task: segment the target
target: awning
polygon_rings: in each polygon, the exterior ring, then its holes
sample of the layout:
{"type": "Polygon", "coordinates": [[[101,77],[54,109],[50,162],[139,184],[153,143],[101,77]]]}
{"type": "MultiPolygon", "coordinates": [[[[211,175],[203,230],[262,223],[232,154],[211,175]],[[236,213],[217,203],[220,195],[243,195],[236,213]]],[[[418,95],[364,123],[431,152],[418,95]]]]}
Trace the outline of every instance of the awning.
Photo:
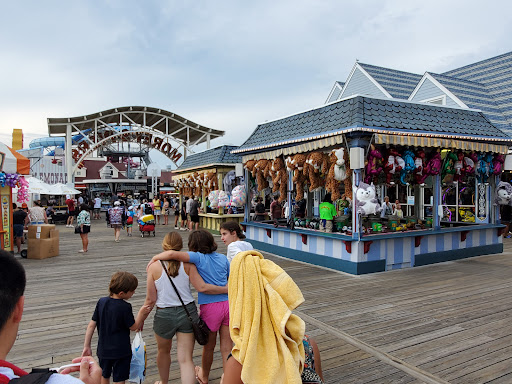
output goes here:
{"type": "Polygon", "coordinates": [[[79,189],[87,189],[87,185],[83,184],[76,184],[75,183],[74,188],[79,189]]]}
{"type": "Polygon", "coordinates": [[[418,136],[409,136],[397,134],[379,134],[375,134],[375,144],[388,144],[419,147],[433,147],[450,149],[451,148],[463,150],[507,154],[509,149],[508,145],[503,145],[456,139],[446,138],[418,136]]]}
{"type": "Polygon", "coordinates": [[[6,145],[0,142],[0,171],[7,173],[17,173],[22,175],[26,175],[30,174],[30,160],[6,145]]]}
{"type": "Polygon", "coordinates": [[[243,156],[242,160],[244,164],[247,160],[253,160],[268,159],[266,160],[274,159],[282,155],[287,156],[293,155],[299,153],[304,153],[309,152],[343,143],[343,136],[341,133],[340,135],[332,136],[309,142],[300,144],[293,146],[277,149],[272,151],[250,154],[243,156]]]}

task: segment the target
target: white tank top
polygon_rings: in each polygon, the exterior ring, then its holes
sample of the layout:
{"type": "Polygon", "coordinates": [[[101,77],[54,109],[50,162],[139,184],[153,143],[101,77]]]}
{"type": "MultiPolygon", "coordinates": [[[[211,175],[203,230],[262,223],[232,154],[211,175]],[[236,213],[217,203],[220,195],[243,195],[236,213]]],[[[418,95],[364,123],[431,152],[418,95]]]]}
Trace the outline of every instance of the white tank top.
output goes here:
{"type": "MultiPolygon", "coordinates": [[[[156,306],[160,308],[173,307],[182,305],[173,287],[170,282],[167,274],[160,263],[162,270],[161,277],[154,282],[157,290],[157,295],[156,306]]],[[[185,271],[182,263],[181,262],[178,275],[172,279],[184,303],[187,304],[194,301],[194,299],[190,291],[189,278],[185,271]]]]}

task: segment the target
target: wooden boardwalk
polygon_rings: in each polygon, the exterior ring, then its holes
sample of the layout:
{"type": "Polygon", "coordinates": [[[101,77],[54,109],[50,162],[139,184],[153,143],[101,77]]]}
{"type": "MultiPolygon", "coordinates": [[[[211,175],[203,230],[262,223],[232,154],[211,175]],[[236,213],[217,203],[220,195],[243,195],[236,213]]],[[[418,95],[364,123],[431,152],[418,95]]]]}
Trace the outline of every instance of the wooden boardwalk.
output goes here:
{"type": "MultiPolygon", "coordinates": [[[[307,333],[315,337],[320,347],[325,378],[328,383],[512,383],[512,257],[512,241],[505,239],[505,253],[416,268],[362,276],[353,276],[265,254],[284,268],[300,286],[307,301],[296,311],[307,322],[307,333]]],[[[114,271],[125,270],[134,273],[139,279],[139,287],[131,300],[134,310],[143,303],[145,292],[145,267],[148,260],[161,249],[160,243],[169,226],[157,226],[157,238],[140,238],[137,231],[132,238],[123,237],[121,243],[114,243],[113,230],[105,228],[104,221],[94,222],[90,236],[90,252],[79,255],[80,239],[72,230],[60,226],[60,257],[43,260],[21,260],[26,269],[28,278],[24,315],[17,340],[8,359],[22,367],[60,365],[81,354],[85,329],[98,298],[107,294],[110,276],[114,271]]],[[[152,383],[159,378],[156,367],[156,345],[152,334],[152,313],[146,322],[143,334],[147,344],[148,358],[148,382],[152,383]]],[[[210,382],[218,382],[222,371],[220,355],[217,350],[210,382]]],[[[179,382],[179,371],[174,349],[170,381],[179,382]]],[[[199,365],[201,349],[196,347],[194,361],[199,365]]],[[[225,252],[225,247],[217,236],[220,252],[225,252]]],[[[186,238],[187,232],[179,232],[186,238]]]]}

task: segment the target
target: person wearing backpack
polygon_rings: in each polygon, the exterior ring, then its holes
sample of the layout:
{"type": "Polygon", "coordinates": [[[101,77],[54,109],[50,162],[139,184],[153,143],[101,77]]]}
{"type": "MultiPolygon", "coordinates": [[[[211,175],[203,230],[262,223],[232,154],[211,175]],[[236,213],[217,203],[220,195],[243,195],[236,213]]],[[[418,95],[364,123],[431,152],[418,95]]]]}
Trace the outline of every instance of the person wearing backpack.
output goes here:
{"type": "Polygon", "coordinates": [[[60,384],[100,384],[102,372],[96,361],[91,357],[81,357],[74,359],[72,363],[80,363],[80,366],[67,368],[59,374],[46,370],[39,373],[28,373],[15,365],[6,361],[7,357],[15,342],[24,308],[24,294],[26,283],[26,276],[23,266],[8,252],[0,250],[0,384],[33,384],[37,383],[60,384]],[[80,371],[79,379],[67,374],[73,371],[80,371]]]}

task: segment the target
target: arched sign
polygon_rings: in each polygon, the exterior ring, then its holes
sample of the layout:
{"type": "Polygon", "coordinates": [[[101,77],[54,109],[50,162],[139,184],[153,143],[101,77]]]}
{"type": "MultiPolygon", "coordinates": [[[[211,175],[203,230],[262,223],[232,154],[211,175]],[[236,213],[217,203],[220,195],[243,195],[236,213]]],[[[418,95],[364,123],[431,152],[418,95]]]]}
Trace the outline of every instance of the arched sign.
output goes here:
{"type": "Polygon", "coordinates": [[[94,151],[112,143],[125,142],[135,143],[160,151],[176,164],[183,157],[196,145],[206,143],[209,149],[211,139],[225,135],[223,131],[217,130],[200,125],[174,113],[158,108],[138,106],[129,106],[106,110],[89,115],[65,118],[48,118],[48,128],[50,136],[66,136],[66,159],[71,160],[66,162],[67,173],[69,180],[84,159],[94,151]],[[76,165],[72,166],[71,157],[76,165]],[[74,138],[79,137],[78,143],[74,138]]]}
{"type": "Polygon", "coordinates": [[[139,129],[136,131],[129,130],[119,131],[105,129],[105,130],[96,133],[92,132],[88,135],[84,135],[84,140],[74,147],[72,151],[72,157],[76,164],[73,171],[74,172],[82,161],[94,151],[117,142],[135,143],[158,150],[165,155],[178,167],[178,161],[182,158],[183,154],[179,152],[177,148],[172,145],[168,140],[173,140],[172,136],[167,138],[145,129],[139,129]]]}

